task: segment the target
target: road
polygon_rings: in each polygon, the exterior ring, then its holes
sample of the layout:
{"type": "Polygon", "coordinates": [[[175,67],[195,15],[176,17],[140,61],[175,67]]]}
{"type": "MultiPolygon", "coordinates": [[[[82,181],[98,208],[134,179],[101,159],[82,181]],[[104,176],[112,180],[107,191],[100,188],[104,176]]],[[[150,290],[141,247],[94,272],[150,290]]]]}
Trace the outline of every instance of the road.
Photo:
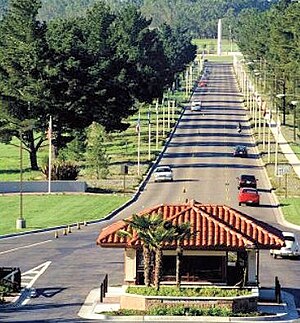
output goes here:
{"type": "MultiPolygon", "coordinates": [[[[279,211],[274,205],[274,201],[264,169],[261,164],[256,148],[252,139],[245,111],[241,105],[242,98],[239,93],[230,64],[211,63],[208,67],[210,71],[208,86],[205,90],[196,88],[192,100],[202,100],[204,109],[200,112],[191,112],[188,106],[183,114],[164,154],[159,164],[172,165],[174,172],[174,182],[154,183],[152,179],[148,182],[137,201],[120,213],[112,220],[83,227],[79,230],[73,229],[72,233],[55,239],[53,231],[0,240],[0,266],[19,266],[23,272],[48,261],[52,261],[45,272],[34,283],[38,295],[23,306],[0,312],[0,322],[85,322],[76,315],[90,290],[97,287],[103,274],[108,273],[110,285],[121,284],[123,276],[123,250],[101,249],[95,245],[96,238],[102,227],[119,218],[123,218],[156,204],[182,202],[190,198],[204,203],[226,204],[243,212],[282,229],[277,222],[279,211]],[[261,207],[237,206],[237,177],[242,174],[254,174],[259,180],[258,184],[261,195],[261,207]],[[233,149],[236,144],[245,144],[249,150],[249,158],[241,158],[233,157],[233,149]],[[237,133],[236,126],[240,121],[243,128],[242,134],[237,133]]],[[[275,277],[278,276],[281,284],[296,296],[298,308],[300,301],[300,269],[299,262],[295,260],[272,259],[267,252],[260,252],[260,282],[262,286],[273,286],[275,277]]]]}

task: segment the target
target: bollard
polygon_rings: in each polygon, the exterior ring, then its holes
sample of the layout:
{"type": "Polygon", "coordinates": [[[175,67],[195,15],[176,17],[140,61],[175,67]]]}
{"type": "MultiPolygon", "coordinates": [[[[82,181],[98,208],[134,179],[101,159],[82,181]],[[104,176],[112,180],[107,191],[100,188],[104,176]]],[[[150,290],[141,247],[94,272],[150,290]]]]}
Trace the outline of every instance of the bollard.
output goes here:
{"type": "Polygon", "coordinates": [[[58,231],[55,231],[55,236],[54,234],[55,238],[58,238],[58,231]]]}
{"type": "Polygon", "coordinates": [[[280,285],[278,277],[276,275],[275,280],[275,299],[278,304],[282,303],[281,302],[281,285],[280,285]]]}
{"type": "Polygon", "coordinates": [[[68,224],[67,231],[68,233],[72,233],[71,228],[70,224],[69,226],[68,224]]]}
{"type": "Polygon", "coordinates": [[[81,229],[80,226],[80,222],[78,222],[77,225],[77,229],[80,230],[81,229]]]}
{"type": "Polygon", "coordinates": [[[187,188],[183,187],[182,193],[186,193],[186,189],[187,188]]]}

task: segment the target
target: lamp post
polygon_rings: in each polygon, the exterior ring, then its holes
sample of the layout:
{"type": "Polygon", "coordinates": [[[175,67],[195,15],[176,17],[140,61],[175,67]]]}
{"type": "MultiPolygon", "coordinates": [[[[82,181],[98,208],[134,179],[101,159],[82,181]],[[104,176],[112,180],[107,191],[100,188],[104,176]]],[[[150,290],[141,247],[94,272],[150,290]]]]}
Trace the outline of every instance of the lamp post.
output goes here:
{"type": "Polygon", "coordinates": [[[19,131],[20,141],[19,151],[20,163],[20,194],[19,213],[19,218],[17,218],[16,223],[16,229],[21,229],[26,228],[26,221],[23,216],[23,144],[22,139],[23,133],[20,127],[19,131]]]}
{"type": "Polygon", "coordinates": [[[296,143],[296,119],[297,115],[296,117],[296,112],[298,101],[294,100],[290,102],[293,106],[293,138],[296,143]]]}
{"type": "Polygon", "coordinates": [[[276,136],[275,155],[275,162],[274,173],[276,177],[278,173],[278,150],[279,142],[280,126],[280,119],[278,114],[277,116],[277,121],[276,125],[277,129],[276,136]]]}
{"type": "MultiPolygon", "coordinates": [[[[295,142],[296,140],[296,119],[297,115],[296,111],[297,107],[299,101],[295,100],[294,100],[290,102],[293,106],[293,138],[295,142]]],[[[281,94],[277,94],[276,97],[283,100],[285,106],[285,98],[288,96],[293,96],[295,97],[294,95],[285,94],[283,93],[279,93],[281,94]]],[[[296,97],[297,98],[297,95],[296,97]]]]}

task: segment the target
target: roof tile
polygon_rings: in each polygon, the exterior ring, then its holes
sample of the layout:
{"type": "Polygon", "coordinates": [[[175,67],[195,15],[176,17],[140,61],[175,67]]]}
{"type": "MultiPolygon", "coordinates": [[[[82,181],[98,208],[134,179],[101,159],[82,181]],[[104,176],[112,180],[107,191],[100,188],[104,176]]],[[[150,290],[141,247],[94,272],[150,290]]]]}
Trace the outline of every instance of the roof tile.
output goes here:
{"type": "MultiPolygon", "coordinates": [[[[164,219],[178,225],[189,221],[191,228],[191,236],[183,241],[184,249],[233,249],[231,250],[243,249],[250,246],[255,246],[260,249],[280,248],[284,243],[283,237],[281,231],[261,221],[255,219],[251,217],[225,205],[218,205],[202,204],[192,200],[187,203],[158,205],[142,211],[137,215],[150,214],[161,214],[164,219]]],[[[130,226],[122,220],[116,222],[102,230],[97,240],[97,244],[103,247],[139,247],[141,242],[133,231],[133,237],[120,237],[117,232],[121,229],[126,231],[130,230],[130,226]]],[[[167,248],[176,248],[176,243],[174,242],[164,246],[167,248]]]]}

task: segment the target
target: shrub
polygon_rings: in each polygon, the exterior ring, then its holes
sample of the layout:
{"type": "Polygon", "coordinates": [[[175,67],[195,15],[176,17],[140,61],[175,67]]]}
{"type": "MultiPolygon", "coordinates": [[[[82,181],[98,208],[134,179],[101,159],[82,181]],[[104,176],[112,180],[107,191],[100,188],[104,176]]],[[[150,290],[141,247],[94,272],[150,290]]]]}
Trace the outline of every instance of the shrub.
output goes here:
{"type": "MultiPolygon", "coordinates": [[[[80,171],[79,166],[71,162],[60,161],[55,161],[52,166],[51,169],[51,179],[54,180],[76,180],[78,177],[80,171]]],[[[49,179],[49,165],[47,164],[42,167],[42,173],[45,175],[46,179],[49,179]]]]}
{"type": "Polygon", "coordinates": [[[127,289],[127,293],[148,296],[172,296],[179,297],[177,296],[196,297],[231,297],[245,295],[249,295],[251,292],[247,290],[237,289],[225,289],[216,287],[194,288],[181,288],[179,289],[175,287],[167,286],[162,286],[158,292],[154,287],[141,287],[129,286],[127,289]]]}
{"type": "Polygon", "coordinates": [[[205,308],[207,307],[193,306],[189,306],[182,304],[177,305],[162,305],[154,306],[148,310],[148,315],[165,316],[165,315],[176,316],[221,316],[223,317],[232,316],[232,312],[230,308],[216,306],[205,308]]]}

